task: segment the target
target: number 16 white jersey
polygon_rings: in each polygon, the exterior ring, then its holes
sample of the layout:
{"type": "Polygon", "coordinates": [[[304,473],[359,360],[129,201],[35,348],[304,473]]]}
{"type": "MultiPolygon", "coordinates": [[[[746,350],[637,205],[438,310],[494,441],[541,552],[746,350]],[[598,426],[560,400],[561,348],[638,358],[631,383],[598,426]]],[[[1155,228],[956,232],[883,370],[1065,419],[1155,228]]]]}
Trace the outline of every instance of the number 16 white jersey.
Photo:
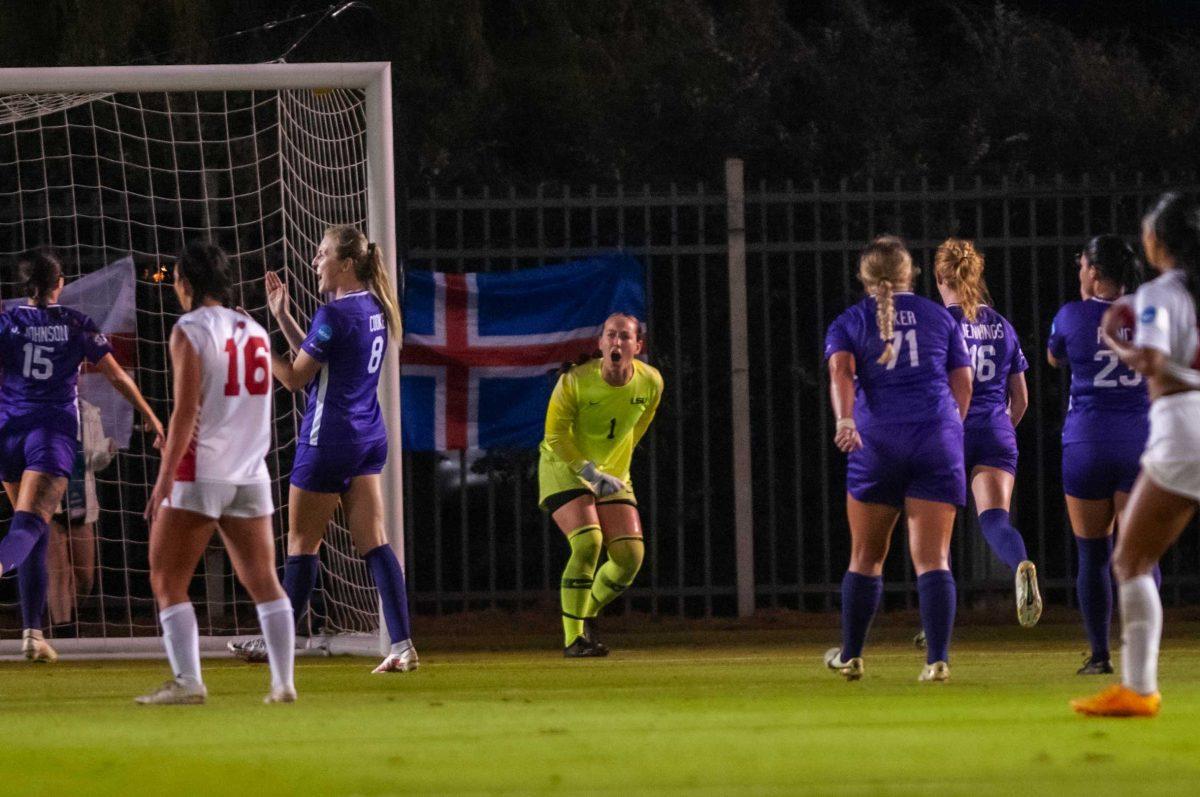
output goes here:
{"type": "Polygon", "coordinates": [[[264,459],[269,449],[271,436],[271,366],[268,334],[262,326],[247,316],[222,306],[202,306],[182,316],[176,323],[199,355],[201,371],[200,406],[196,429],[190,446],[177,471],[176,481],[206,481],[236,484],[267,482],[270,477],[264,459]]]}

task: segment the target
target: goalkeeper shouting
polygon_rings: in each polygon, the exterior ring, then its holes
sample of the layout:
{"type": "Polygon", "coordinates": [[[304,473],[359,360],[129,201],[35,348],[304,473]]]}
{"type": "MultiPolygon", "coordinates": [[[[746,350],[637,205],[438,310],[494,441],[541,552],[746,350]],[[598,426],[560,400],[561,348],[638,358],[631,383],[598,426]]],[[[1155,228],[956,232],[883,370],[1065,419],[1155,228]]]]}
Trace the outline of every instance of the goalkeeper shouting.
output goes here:
{"type": "Polygon", "coordinates": [[[571,552],[561,582],[562,617],[566,658],[603,657],[609,651],[589,633],[586,622],[631,585],[641,565],[644,551],[642,528],[629,473],[633,450],[645,433],[658,407],[663,387],[662,375],[654,368],[634,358],[645,346],[640,323],[632,314],[615,313],[606,320],[600,339],[598,355],[562,373],[549,401],[539,464],[539,501],[567,538],[571,552]],[[596,571],[602,547],[607,548],[608,560],[596,571]]]}

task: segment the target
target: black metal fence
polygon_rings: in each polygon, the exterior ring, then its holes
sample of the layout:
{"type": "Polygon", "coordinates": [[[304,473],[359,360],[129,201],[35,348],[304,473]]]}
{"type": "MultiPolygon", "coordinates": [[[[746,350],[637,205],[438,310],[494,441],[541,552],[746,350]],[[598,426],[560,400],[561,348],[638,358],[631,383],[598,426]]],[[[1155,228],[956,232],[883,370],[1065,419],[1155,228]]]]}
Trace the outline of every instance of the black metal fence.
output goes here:
{"type": "MultiPolygon", "coordinates": [[[[1030,410],[1018,430],[1021,458],[1013,510],[1051,601],[1073,602],[1074,552],[1060,488],[1060,431],[1067,398],[1067,376],[1048,367],[1043,354],[1050,321],[1059,306],[1077,296],[1074,255],[1091,235],[1113,232],[1135,240],[1144,208],[1168,186],[1196,190],[1196,179],[1140,176],[991,182],[929,181],[825,185],[809,183],[572,190],[561,186],[531,189],[427,191],[407,198],[403,236],[409,267],[453,271],[518,269],[623,247],[643,260],[648,272],[650,359],[664,374],[667,392],[658,417],[635,459],[633,472],[648,540],[646,565],[624,606],[663,613],[726,614],[735,612],[738,587],[752,588],[757,607],[833,608],[849,549],[844,512],[844,458],[834,449],[821,348],[825,329],[838,313],[862,294],[854,275],[858,250],[873,236],[886,232],[904,235],[922,267],[945,236],[973,238],[987,257],[987,278],[998,309],[1013,322],[1029,361],[1030,410]],[[729,238],[725,204],[729,192],[744,192],[747,302],[731,312],[729,238]],[[742,311],[749,335],[750,405],[735,408],[731,384],[731,326],[742,311]],[[751,524],[754,566],[737,575],[734,482],[749,478],[753,489],[751,524]],[[739,445],[750,446],[752,473],[735,473],[733,451],[739,445]],[[739,412],[749,413],[750,440],[733,439],[732,419],[739,412]]],[[[406,542],[410,579],[420,607],[438,612],[535,602],[553,594],[566,553],[560,534],[536,506],[536,452],[450,452],[441,455],[405,454],[406,542]]],[[[990,557],[967,512],[961,514],[951,553],[961,595],[967,600],[1007,586],[1008,572],[990,557]]],[[[1166,601],[1178,604],[1196,598],[1200,546],[1191,534],[1164,561],[1166,601]]],[[[914,581],[901,531],[886,569],[890,600],[901,606],[915,603],[914,581]]],[[[925,267],[918,290],[933,297],[932,268],[925,267]]]]}

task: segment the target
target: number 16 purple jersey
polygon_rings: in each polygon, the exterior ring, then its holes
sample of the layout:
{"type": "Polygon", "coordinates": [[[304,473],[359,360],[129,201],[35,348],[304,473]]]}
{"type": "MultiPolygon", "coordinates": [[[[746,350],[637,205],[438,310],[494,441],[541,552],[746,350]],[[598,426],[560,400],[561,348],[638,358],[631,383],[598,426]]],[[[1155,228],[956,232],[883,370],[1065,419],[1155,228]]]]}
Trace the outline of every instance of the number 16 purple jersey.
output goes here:
{"type": "Polygon", "coordinates": [[[76,386],[80,364],[84,360],[94,364],[112,351],[108,341],[90,318],[77,310],[59,305],[45,306],[22,305],[0,314],[0,365],[4,369],[0,384],[0,429],[7,432],[37,428],[60,432],[74,439],[77,433],[76,386]]]}

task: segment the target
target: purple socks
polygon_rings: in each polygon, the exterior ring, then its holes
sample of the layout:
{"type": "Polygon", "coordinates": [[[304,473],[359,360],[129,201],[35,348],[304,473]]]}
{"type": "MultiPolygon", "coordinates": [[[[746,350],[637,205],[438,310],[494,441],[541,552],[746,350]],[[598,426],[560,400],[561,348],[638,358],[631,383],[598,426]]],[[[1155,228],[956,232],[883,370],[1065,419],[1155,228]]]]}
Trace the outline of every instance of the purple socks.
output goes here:
{"type": "Polygon", "coordinates": [[[1076,537],[1078,561],[1078,571],[1076,584],[1079,607],[1093,658],[1106,660],[1110,658],[1109,635],[1113,604],[1112,582],[1109,569],[1113,545],[1112,537],[1093,539],[1076,537]]]}
{"type": "Polygon", "coordinates": [[[861,656],[867,634],[883,594],[883,581],[881,576],[869,576],[847,571],[842,582],[842,661],[861,656]]]}
{"type": "Polygon", "coordinates": [[[926,637],[927,665],[940,661],[949,662],[948,649],[956,611],[956,586],[950,570],[933,570],[920,575],[917,580],[920,614],[926,637]]]}
{"type": "Polygon", "coordinates": [[[1011,525],[1009,511],[996,508],[984,511],[978,516],[983,537],[996,556],[1015,572],[1018,565],[1028,558],[1026,548],[1019,531],[1011,525]]]}
{"type": "Polygon", "coordinates": [[[310,555],[290,555],[286,557],[282,585],[291,603],[295,620],[298,625],[307,608],[318,578],[319,564],[319,554],[310,555]]]}
{"type": "Polygon", "coordinates": [[[391,644],[396,644],[411,639],[411,633],[404,574],[395,553],[389,545],[383,544],[371,550],[363,557],[368,566],[380,597],[391,644]]]}
{"type": "Polygon", "coordinates": [[[13,515],[8,533],[0,542],[0,565],[5,575],[12,573],[23,563],[37,543],[49,534],[48,524],[36,514],[18,510],[13,515]]]}
{"type": "Polygon", "coordinates": [[[49,534],[45,533],[39,537],[25,559],[18,567],[18,584],[23,624],[24,629],[42,630],[42,623],[47,603],[48,589],[47,553],[49,534]]]}

